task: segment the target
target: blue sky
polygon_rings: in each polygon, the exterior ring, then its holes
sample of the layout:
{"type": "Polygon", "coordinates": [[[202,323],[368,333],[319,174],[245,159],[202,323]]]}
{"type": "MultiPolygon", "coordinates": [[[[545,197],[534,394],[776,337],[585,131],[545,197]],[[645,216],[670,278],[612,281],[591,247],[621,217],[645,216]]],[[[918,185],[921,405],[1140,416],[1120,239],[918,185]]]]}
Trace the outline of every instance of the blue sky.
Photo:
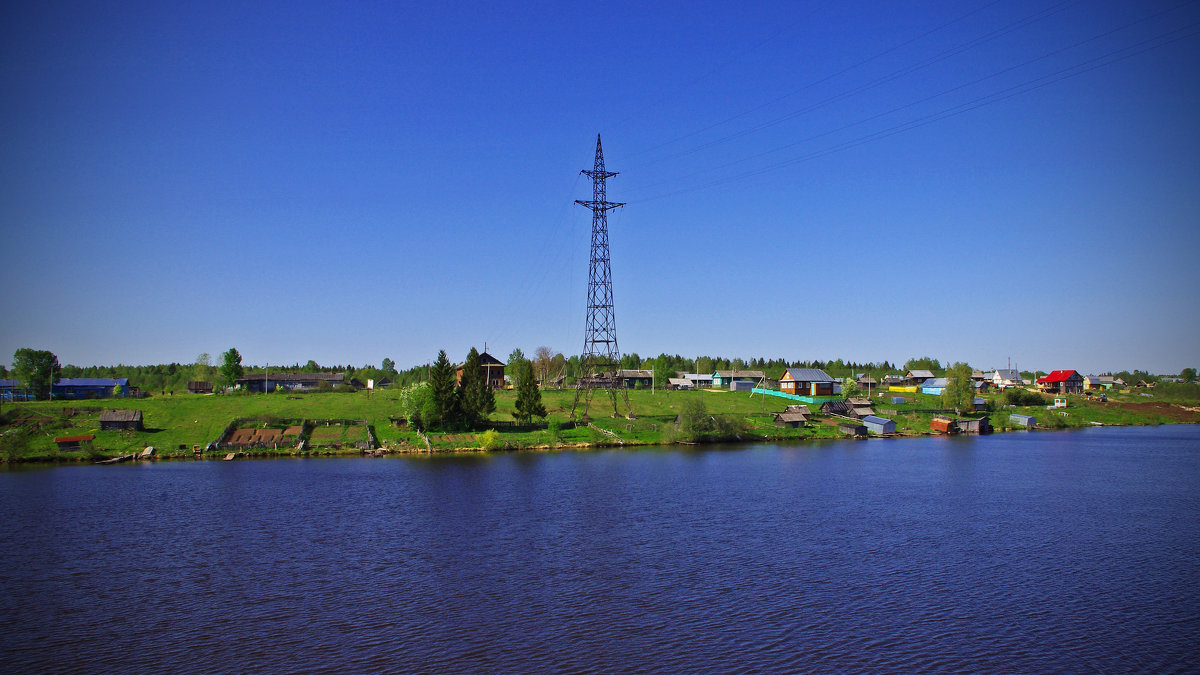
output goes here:
{"type": "Polygon", "coordinates": [[[1140,368],[1169,373],[1200,364],[1200,266],[1200,3],[990,2],[894,3],[7,3],[0,12],[0,238],[2,242],[0,363],[19,347],[49,348],[66,364],[186,362],[236,346],[249,363],[425,363],[441,349],[458,359],[473,345],[500,355],[544,345],[572,354],[582,349],[590,212],[572,201],[587,198],[596,133],[603,134],[611,200],[629,203],[609,216],[617,326],[622,352],[875,361],[926,355],[973,365],[1090,371],[1140,368]]]}

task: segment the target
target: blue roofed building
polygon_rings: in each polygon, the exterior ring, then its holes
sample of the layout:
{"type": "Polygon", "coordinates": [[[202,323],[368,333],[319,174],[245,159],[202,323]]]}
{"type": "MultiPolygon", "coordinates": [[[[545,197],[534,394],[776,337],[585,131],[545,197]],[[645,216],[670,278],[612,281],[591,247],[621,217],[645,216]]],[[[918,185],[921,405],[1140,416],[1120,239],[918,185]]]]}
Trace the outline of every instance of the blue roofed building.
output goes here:
{"type": "Polygon", "coordinates": [[[948,384],[948,378],[928,378],[923,382],[921,391],[925,394],[941,395],[948,384]]]}
{"type": "Polygon", "coordinates": [[[33,400],[34,396],[32,392],[22,385],[19,380],[13,379],[0,379],[0,400],[5,401],[12,401],[33,400]]]}
{"type": "Polygon", "coordinates": [[[130,394],[130,389],[127,378],[61,378],[52,386],[52,398],[79,399],[108,398],[113,397],[115,388],[120,386],[120,393],[115,395],[123,398],[130,394]]]}

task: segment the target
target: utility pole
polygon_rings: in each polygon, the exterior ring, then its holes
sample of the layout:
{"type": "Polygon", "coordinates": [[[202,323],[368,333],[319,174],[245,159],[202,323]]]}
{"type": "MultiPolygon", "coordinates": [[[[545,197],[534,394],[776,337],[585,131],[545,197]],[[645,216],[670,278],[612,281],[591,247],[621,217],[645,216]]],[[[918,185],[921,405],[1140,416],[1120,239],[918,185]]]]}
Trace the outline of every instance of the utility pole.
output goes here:
{"type": "MultiPolygon", "coordinates": [[[[588,297],[584,346],[571,416],[573,420],[582,397],[583,402],[582,419],[586,421],[592,393],[596,389],[606,389],[612,402],[614,417],[619,416],[616,389],[619,385],[615,374],[621,360],[615,330],[615,316],[613,303],[608,229],[606,212],[625,204],[606,201],[606,179],[618,175],[605,169],[601,140],[598,133],[593,170],[582,170],[580,174],[592,177],[593,193],[591,201],[576,200],[575,203],[592,210],[592,221],[588,297]]],[[[633,417],[626,390],[622,386],[621,391],[629,418],[633,417]]]]}

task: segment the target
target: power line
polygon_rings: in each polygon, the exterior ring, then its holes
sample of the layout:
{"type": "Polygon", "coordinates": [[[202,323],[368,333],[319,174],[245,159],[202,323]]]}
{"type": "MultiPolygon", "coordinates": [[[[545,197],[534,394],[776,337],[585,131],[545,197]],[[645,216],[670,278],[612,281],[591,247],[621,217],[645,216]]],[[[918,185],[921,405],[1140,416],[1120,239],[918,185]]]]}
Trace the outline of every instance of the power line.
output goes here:
{"type": "MultiPolygon", "coordinates": [[[[1051,51],[1039,56],[925,97],[829,130],[814,134],[798,140],[713,167],[693,172],[677,177],[683,179],[700,176],[713,171],[727,168],[796,147],[812,141],[844,131],[916,106],[1028,66],[1136,26],[1193,3],[1194,0],[1188,1],[1127,23],[1091,37],[1051,51]]],[[[669,184],[667,179],[637,186],[634,190],[669,184]]]]}
{"type": "Polygon", "coordinates": [[[1200,30],[1168,39],[1170,35],[1200,27],[1198,22],[1123,48],[1115,50],[1069,67],[930,114],[823,149],[795,158],[726,178],[645,198],[632,200],[628,203],[642,203],[714,187],[746,179],[779,169],[826,156],[921,127],[1021,95],[1056,83],[1142,54],[1200,34],[1200,30]],[[1138,51],[1116,56],[1133,49],[1138,51]],[[1148,44],[1163,40],[1157,44],[1148,44]]]}

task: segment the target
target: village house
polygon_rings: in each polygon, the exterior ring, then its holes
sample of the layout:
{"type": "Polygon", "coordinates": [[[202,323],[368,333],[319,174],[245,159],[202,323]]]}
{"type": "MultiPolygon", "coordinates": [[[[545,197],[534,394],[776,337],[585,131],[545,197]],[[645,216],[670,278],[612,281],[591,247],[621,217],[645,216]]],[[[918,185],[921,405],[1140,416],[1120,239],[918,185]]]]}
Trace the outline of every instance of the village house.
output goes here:
{"type": "Polygon", "coordinates": [[[732,382],[739,381],[746,381],[756,385],[765,379],[765,375],[762,371],[756,370],[718,370],[713,373],[712,380],[712,386],[717,388],[730,386],[732,382]]]}
{"type": "Polygon", "coordinates": [[[144,431],[143,420],[143,412],[140,410],[104,410],[100,416],[100,430],[115,430],[144,431]]]}
{"type": "Polygon", "coordinates": [[[705,373],[688,373],[682,376],[693,383],[693,387],[697,389],[706,388],[712,388],[713,384],[713,375],[705,373]]]}
{"type": "Polygon", "coordinates": [[[322,381],[330,386],[343,385],[345,381],[344,373],[296,373],[268,371],[264,373],[255,373],[246,375],[235,382],[238,387],[259,393],[275,391],[277,388],[295,391],[305,391],[320,388],[322,381]]]}
{"type": "Polygon", "coordinates": [[[879,381],[867,374],[859,374],[856,379],[856,383],[859,388],[868,392],[877,391],[880,385],[879,381]]]}
{"type": "Polygon", "coordinates": [[[19,380],[13,379],[0,379],[0,400],[6,401],[23,400],[29,400],[33,398],[33,394],[20,384],[19,380]]]}
{"type": "Polygon", "coordinates": [[[119,397],[125,397],[131,394],[128,378],[61,378],[53,385],[51,394],[53,398],[70,399],[83,399],[119,397]]]}
{"type": "Polygon", "coordinates": [[[1083,379],[1083,385],[1085,390],[1103,390],[1111,387],[1111,375],[1109,378],[1109,384],[1106,386],[1101,376],[1093,375],[1086,375],[1083,379]]]}
{"type": "Polygon", "coordinates": [[[213,385],[211,382],[203,381],[189,381],[187,387],[188,392],[194,394],[211,394],[213,391],[213,385]]]}
{"type": "Polygon", "coordinates": [[[1076,370],[1056,370],[1036,381],[1038,387],[1043,393],[1076,394],[1083,392],[1084,383],[1083,378],[1076,370]]]}
{"type": "Polygon", "coordinates": [[[941,395],[948,385],[948,378],[933,378],[931,377],[924,381],[921,386],[921,392],[925,394],[936,395],[941,395]]]}
{"type": "Polygon", "coordinates": [[[779,381],[780,392],[800,396],[835,396],[834,385],[836,380],[822,370],[813,368],[788,368],[784,372],[779,381]]]}
{"type": "Polygon", "coordinates": [[[653,383],[653,373],[649,370],[625,369],[617,370],[616,376],[619,382],[619,386],[629,389],[651,388],[653,383]]]}
{"type": "MultiPolygon", "coordinates": [[[[479,368],[488,387],[492,389],[501,389],[505,387],[505,364],[485,351],[479,354],[479,368]]],[[[465,363],[456,365],[456,383],[461,386],[465,363]]]]}
{"type": "Polygon", "coordinates": [[[991,374],[991,381],[993,386],[999,389],[1005,389],[1011,387],[1018,387],[1024,384],[1018,370],[1012,369],[998,369],[991,374]]]}
{"type": "Polygon", "coordinates": [[[692,381],[686,378],[668,378],[668,387],[673,390],[690,390],[694,388],[692,381]]]}
{"type": "Polygon", "coordinates": [[[904,383],[910,386],[920,386],[927,380],[935,377],[934,373],[930,370],[922,369],[917,370],[911,370],[907,371],[904,377],[904,383]]]}

